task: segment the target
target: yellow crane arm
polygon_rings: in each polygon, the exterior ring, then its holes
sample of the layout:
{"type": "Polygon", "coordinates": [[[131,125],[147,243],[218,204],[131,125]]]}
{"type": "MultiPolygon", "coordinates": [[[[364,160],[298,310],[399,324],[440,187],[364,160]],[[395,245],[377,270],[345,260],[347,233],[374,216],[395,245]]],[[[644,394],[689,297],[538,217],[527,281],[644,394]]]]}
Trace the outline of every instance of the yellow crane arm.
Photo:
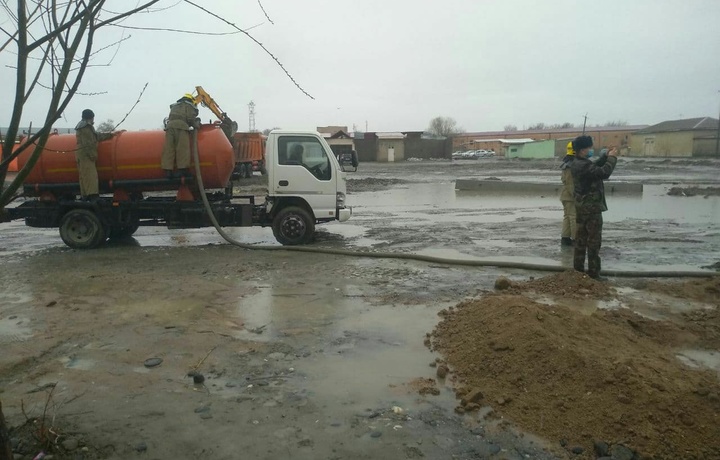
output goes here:
{"type": "Polygon", "coordinates": [[[196,86],[197,95],[193,97],[196,104],[201,104],[213,112],[218,119],[222,121],[227,118],[227,114],[223,111],[210,95],[200,86],[196,86]]]}
{"type": "Polygon", "coordinates": [[[230,141],[233,142],[232,138],[238,128],[237,123],[232,120],[219,106],[209,94],[200,86],[195,87],[197,95],[193,97],[196,104],[201,104],[210,110],[221,122],[221,127],[230,141]]]}

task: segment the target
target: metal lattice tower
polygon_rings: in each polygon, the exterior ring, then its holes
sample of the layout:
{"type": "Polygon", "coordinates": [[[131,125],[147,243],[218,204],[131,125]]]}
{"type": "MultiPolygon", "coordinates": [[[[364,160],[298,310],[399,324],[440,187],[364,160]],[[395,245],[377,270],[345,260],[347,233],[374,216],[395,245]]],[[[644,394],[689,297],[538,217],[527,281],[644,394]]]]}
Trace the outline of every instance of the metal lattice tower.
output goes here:
{"type": "Polygon", "coordinates": [[[255,116],[255,104],[252,100],[248,105],[249,109],[249,132],[253,132],[256,131],[255,116]]]}

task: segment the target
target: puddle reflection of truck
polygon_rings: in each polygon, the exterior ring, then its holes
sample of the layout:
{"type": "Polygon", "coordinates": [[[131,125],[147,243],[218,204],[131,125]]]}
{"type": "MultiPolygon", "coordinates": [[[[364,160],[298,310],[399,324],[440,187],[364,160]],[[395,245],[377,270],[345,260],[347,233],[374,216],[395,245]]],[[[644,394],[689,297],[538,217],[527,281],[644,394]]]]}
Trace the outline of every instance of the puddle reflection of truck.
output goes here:
{"type": "MultiPolygon", "coordinates": [[[[140,226],[165,226],[169,228],[198,228],[212,225],[201,199],[195,178],[166,179],[160,167],[160,159],[165,136],[163,131],[118,132],[109,140],[99,143],[97,165],[101,197],[94,202],[78,199],[79,187],[75,157],[76,141],[74,135],[51,135],[38,161],[24,182],[24,195],[29,198],[16,207],[6,207],[5,219],[24,219],[27,226],[59,229],[61,238],[70,247],[80,249],[97,247],[108,238],[130,237],[140,226]],[[176,195],[150,193],[177,190],[176,195]]],[[[270,133],[266,141],[265,164],[268,180],[268,193],[263,203],[256,203],[254,196],[233,196],[231,177],[235,168],[236,153],[219,123],[201,126],[197,132],[200,169],[212,210],[221,226],[271,226],[276,240],[285,245],[305,244],[312,240],[316,224],[338,220],[345,221],[351,217],[351,209],[345,205],[346,189],[346,176],[325,140],[316,132],[276,130],[270,133]],[[303,150],[308,153],[297,157],[297,150],[303,150]]],[[[31,153],[30,148],[18,157],[19,169],[25,165],[31,153]]]]}

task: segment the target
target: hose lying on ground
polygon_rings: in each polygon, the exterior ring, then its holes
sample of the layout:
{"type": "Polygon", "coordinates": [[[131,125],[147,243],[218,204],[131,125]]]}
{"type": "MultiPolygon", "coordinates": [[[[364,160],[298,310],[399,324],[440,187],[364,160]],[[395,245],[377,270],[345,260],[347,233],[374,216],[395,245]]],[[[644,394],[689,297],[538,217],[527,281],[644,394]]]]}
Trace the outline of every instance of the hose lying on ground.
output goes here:
{"type": "MultiPolygon", "coordinates": [[[[198,149],[197,132],[193,130],[193,156],[195,167],[196,179],[201,197],[207,213],[213,225],[217,231],[228,243],[245,249],[260,250],[275,250],[370,258],[411,260],[450,265],[458,265],[480,267],[487,267],[510,268],[549,272],[563,272],[571,268],[555,265],[505,261],[477,260],[469,260],[446,258],[416,254],[358,251],[300,246],[276,246],[247,244],[234,239],[220,226],[213,212],[207,197],[202,180],[198,149]]],[[[708,271],[664,271],[658,270],[648,271],[614,270],[603,269],[601,274],[606,276],[621,277],[687,277],[702,278],[715,276],[719,273],[708,271]]]]}

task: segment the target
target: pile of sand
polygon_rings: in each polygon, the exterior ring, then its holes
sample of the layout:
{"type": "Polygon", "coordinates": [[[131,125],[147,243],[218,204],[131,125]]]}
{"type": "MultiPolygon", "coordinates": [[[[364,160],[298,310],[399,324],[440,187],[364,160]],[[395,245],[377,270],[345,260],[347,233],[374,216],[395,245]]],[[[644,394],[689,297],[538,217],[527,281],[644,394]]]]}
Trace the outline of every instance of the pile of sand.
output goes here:
{"type": "MultiPolygon", "coordinates": [[[[533,292],[532,293],[548,295],[557,297],[572,298],[580,299],[589,297],[597,299],[607,298],[613,295],[616,291],[611,287],[605,283],[594,280],[585,274],[572,270],[571,270],[536,279],[531,278],[529,281],[524,282],[508,281],[509,283],[505,289],[510,293],[516,294],[533,292]]],[[[496,283],[496,287],[500,288],[504,283],[500,278],[496,283]]]]}
{"type": "MultiPolygon", "coordinates": [[[[593,441],[626,445],[642,456],[662,458],[720,458],[720,385],[714,372],[687,367],[677,357],[673,345],[681,346],[687,331],[673,323],[651,322],[625,310],[611,312],[601,311],[588,315],[562,307],[542,305],[519,295],[492,295],[463,303],[442,313],[443,319],[431,335],[431,347],[444,355],[464,403],[463,409],[476,407],[473,403],[492,406],[496,412],[522,428],[552,440],[566,440],[568,446],[583,446],[586,454],[593,451],[593,441]]],[[[567,273],[532,282],[536,287],[555,286],[553,279],[567,273]]]]}
{"type": "Polygon", "coordinates": [[[653,292],[657,292],[683,299],[689,299],[720,306],[720,276],[716,276],[711,278],[697,279],[681,282],[665,282],[653,281],[643,282],[638,285],[639,288],[653,292]]]}

